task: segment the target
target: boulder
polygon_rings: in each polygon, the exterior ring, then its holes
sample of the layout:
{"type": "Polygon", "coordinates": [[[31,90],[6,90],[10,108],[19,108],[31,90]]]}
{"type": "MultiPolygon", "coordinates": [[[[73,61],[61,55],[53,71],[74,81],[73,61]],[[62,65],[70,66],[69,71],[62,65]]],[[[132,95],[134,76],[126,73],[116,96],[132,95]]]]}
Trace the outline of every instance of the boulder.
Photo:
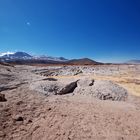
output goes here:
{"type": "Polygon", "coordinates": [[[71,93],[74,91],[77,86],[77,84],[78,80],[76,81],[71,83],[67,85],[62,88],[59,89],[56,93],[57,95],[61,95],[71,93]]]}
{"type": "Polygon", "coordinates": [[[19,122],[24,121],[23,117],[19,115],[17,115],[13,118],[15,122],[16,121],[21,121],[19,122]]]}

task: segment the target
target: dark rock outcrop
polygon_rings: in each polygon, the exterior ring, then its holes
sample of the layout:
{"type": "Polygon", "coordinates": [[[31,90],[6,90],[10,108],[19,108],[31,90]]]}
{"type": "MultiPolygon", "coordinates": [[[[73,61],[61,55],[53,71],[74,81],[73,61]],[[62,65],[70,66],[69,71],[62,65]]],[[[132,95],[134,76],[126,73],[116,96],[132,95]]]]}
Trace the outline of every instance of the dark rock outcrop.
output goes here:
{"type": "Polygon", "coordinates": [[[56,92],[57,95],[62,95],[66,94],[71,93],[74,91],[77,86],[77,84],[78,80],[76,81],[71,83],[67,85],[61,89],[56,92]]]}
{"type": "Polygon", "coordinates": [[[7,100],[5,97],[5,95],[0,93],[0,102],[6,102],[7,100]]]}

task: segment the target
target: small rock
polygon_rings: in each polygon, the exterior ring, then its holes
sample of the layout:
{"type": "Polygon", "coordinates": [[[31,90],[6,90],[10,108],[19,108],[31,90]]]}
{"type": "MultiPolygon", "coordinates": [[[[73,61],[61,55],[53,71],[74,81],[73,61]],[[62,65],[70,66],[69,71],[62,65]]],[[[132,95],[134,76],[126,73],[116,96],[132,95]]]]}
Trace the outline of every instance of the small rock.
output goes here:
{"type": "Polygon", "coordinates": [[[0,138],[5,138],[6,136],[6,134],[4,132],[0,131],[0,138]]]}
{"type": "Polygon", "coordinates": [[[94,80],[91,80],[91,83],[89,83],[89,86],[93,86],[94,84],[94,80]]]}
{"type": "Polygon", "coordinates": [[[32,119],[31,121],[29,118],[28,123],[32,123],[32,119]]]}
{"type": "Polygon", "coordinates": [[[78,70],[73,74],[76,75],[83,73],[82,70],[78,70]]]}
{"type": "Polygon", "coordinates": [[[24,121],[23,117],[22,117],[18,115],[16,116],[15,116],[14,120],[17,121],[24,121]]]}
{"type": "Polygon", "coordinates": [[[53,78],[46,78],[42,80],[54,81],[57,81],[57,79],[53,78]]]}
{"type": "Polygon", "coordinates": [[[48,111],[53,110],[50,108],[48,108],[48,111]]]}
{"type": "Polygon", "coordinates": [[[5,95],[0,93],[0,102],[6,102],[7,100],[5,97],[5,95]]]}
{"type": "Polygon", "coordinates": [[[64,114],[60,115],[63,117],[67,117],[68,116],[64,114]]]}
{"type": "Polygon", "coordinates": [[[16,104],[16,105],[20,105],[23,104],[23,101],[18,101],[16,104]]]}

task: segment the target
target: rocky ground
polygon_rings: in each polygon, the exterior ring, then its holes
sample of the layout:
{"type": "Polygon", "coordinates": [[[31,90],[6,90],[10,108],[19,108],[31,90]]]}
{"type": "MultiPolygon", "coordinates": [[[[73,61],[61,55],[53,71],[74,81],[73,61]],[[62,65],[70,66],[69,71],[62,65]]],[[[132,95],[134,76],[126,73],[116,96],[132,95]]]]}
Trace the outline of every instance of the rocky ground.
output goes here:
{"type": "Polygon", "coordinates": [[[45,67],[33,66],[12,66],[0,64],[0,140],[52,140],[119,140],[140,140],[140,97],[140,65],[111,65],[89,66],[49,66],[45,67]]]}

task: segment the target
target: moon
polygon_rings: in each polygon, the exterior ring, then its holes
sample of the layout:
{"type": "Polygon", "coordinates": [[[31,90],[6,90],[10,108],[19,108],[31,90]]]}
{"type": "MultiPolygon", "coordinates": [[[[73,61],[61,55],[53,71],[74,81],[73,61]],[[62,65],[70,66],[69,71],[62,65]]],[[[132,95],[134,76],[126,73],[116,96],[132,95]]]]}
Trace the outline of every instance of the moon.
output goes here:
{"type": "Polygon", "coordinates": [[[31,26],[31,23],[29,22],[26,23],[27,26],[31,26]]]}

